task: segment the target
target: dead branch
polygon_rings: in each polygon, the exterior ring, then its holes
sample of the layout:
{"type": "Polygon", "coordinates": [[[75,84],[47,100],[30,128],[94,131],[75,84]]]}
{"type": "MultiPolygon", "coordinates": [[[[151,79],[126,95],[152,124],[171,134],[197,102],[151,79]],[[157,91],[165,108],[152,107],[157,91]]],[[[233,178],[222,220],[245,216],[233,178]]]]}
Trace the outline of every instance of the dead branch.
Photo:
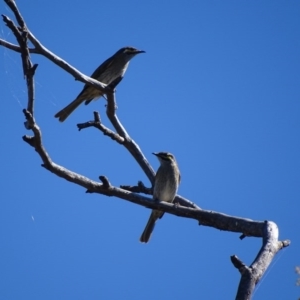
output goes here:
{"type": "Polygon", "coordinates": [[[256,257],[250,266],[245,265],[236,255],[231,256],[231,261],[241,274],[241,278],[237,293],[236,299],[250,299],[256,285],[260,280],[277,252],[290,244],[290,240],[278,241],[279,233],[277,225],[271,221],[255,221],[248,219],[231,216],[216,212],[204,210],[192,202],[178,195],[175,200],[175,204],[155,201],[138,193],[151,194],[153,188],[146,188],[140,181],[137,186],[126,186],[116,187],[104,176],[99,177],[101,183],[92,180],[80,174],[71,171],[53,162],[43,145],[42,132],[34,118],[34,74],[37,66],[31,62],[30,53],[39,54],[44,56],[82,82],[87,83],[103,91],[107,97],[107,106],[106,113],[115,131],[111,130],[102,124],[98,113],[94,111],[94,120],[77,125],[79,130],[94,127],[126,148],[140,166],[152,184],[153,183],[154,171],[139,147],[133,140],[122,125],[116,114],[116,102],[114,88],[117,83],[107,86],[83,74],[47,49],[37,40],[27,27],[14,1],[10,0],[4,0],[14,13],[19,26],[18,28],[7,16],[2,15],[4,21],[14,34],[19,46],[0,40],[0,45],[21,53],[22,62],[24,75],[26,79],[28,91],[28,108],[23,110],[26,120],[27,128],[32,131],[32,136],[23,136],[23,140],[29,144],[38,154],[43,162],[42,166],[47,170],[62,178],[85,188],[87,193],[96,193],[108,196],[112,196],[152,209],[157,209],[181,217],[198,220],[199,225],[213,227],[220,230],[242,233],[242,238],[249,236],[262,238],[263,243],[256,257]],[[35,48],[28,48],[28,40],[32,43],[35,48]]]}

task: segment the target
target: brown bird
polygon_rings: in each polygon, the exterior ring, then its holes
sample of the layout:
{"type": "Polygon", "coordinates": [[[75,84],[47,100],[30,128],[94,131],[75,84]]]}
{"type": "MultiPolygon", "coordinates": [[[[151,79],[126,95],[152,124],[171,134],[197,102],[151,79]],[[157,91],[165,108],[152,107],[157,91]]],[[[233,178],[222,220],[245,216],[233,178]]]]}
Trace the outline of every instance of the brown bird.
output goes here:
{"type": "MultiPolygon", "coordinates": [[[[158,201],[173,202],[174,198],[175,198],[180,181],[180,173],[175,157],[171,153],[165,152],[161,152],[157,153],[152,153],[159,158],[160,166],[155,176],[153,192],[153,200],[158,201]]],[[[156,222],[159,219],[163,216],[164,212],[159,210],[152,210],[150,217],[146,226],[140,238],[140,242],[144,243],[148,242],[150,238],[156,222]]]]}
{"type": "MultiPolygon", "coordinates": [[[[112,56],[102,63],[94,72],[91,77],[107,85],[112,84],[115,80],[119,79],[119,83],[124,75],[127,69],[130,60],[136,55],[140,53],[145,53],[145,51],[139,50],[133,47],[124,47],[119,50],[112,56]]],[[[94,87],[87,84],[85,84],[82,90],[75,100],[68,105],[56,114],[55,117],[59,119],[60,122],[63,122],[79,105],[85,101],[86,106],[93,100],[103,96],[102,92],[94,87]]]]}

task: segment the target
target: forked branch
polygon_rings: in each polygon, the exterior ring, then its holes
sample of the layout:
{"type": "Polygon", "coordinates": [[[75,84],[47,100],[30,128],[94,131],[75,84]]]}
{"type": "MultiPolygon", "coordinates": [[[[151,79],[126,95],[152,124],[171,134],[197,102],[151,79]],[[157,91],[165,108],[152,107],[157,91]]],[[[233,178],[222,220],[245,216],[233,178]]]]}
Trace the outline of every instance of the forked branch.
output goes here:
{"type": "Polygon", "coordinates": [[[107,86],[81,73],[62,59],[43,46],[28,29],[14,1],[10,0],[4,0],[14,13],[19,26],[15,25],[8,17],[3,15],[3,20],[14,34],[19,46],[0,39],[0,45],[17,52],[21,53],[22,62],[24,75],[26,79],[28,91],[28,107],[23,110],[26,121],[26,128],[32,131],[32,136],[24,135],[22,139],[35,149],[43,162],[42,166],[49,171],[62,178],[85,188],[87,193],[96,193],[108,196],[113,196],[153,209],[157,209],[178,216],[197,220],[200,225],[212,227],[221,230],[242,233],[242,238],[249,236],[262,238],[263,243],[256,257],[250,266],[245,265],[236,255],[231,256],[231,261],[241,274],[241,278],[237,293],[236,299],[250,299],[254,289],[278,251],[291,243],[287,240],[283,241],[278,240],[279,233],[276,223],[269,221],[262,222],[231,216],[216,212],[203,210],[192,202],[178,195],[175,199],[175,204],[153,201],[148,197],[139,194],[151,195],[153,189],[145,187],[140,181],[137,186],[127,186],[115,187],[106,176],[99,176],[100,182],[94,181],[80,174],[71,171],[60,165],[54,163],[43,145],[42,132],[34,118],[34,75],[36,67],[31,61],[30,54],[39,54],[44,56],[79,80],[91,85],[105,93],[107,97],[107,106],[106,113],[115,131],[102,124],[99,113],[94,112],[94,120],[83,123],[77,125],[80,130],[94,127],[110,138],[126,148],[152,183],[155,175],[153,170],[140,148],[133,140],[122,125],[116,114],[116,103],[113,85],[107,86]],[[28,41],[32,42],[33,48],[28,48],[28,41]]]}

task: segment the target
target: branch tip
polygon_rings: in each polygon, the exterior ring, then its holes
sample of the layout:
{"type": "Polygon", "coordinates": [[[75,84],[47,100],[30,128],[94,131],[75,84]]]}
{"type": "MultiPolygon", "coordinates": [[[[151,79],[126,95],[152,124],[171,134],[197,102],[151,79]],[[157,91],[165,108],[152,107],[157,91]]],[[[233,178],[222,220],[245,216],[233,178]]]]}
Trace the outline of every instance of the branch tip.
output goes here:
{"type": "Polygon", "coordinates": [[[38,64],[34,64],[29,70],[31,76],[34,76],[35,74],[35,72],[38,66],[38,64]]]}
{"type": "Polygon", "coordinates": [[[50,170],[50,167],[45,164],[41,164],[41,167],[45,168],[46,170],[50,170]]]}
{"type": "Polygon", "coordinates": [[[247,235],[243,234],[239,237],[241,241],[242,240],[246,237],[246,236],[247,235]]]}
{"type": "Polygon", "coordinates": [[[110,188],[111,186],[111,185],[107,177],[101,175],[100,177],[99,175],[99,178],[102,183],[104,188],[110,188]]]}
{"type": "Polygon", "coordinates": [[[25,28],[26,26],[24,21],[19,11],[15,2],[16,1],[10,0],[4,0],[5,2],[13,12],[18,23],[22,28],[25,28]]]}
{"type": "Polygon", "coordinates": [[[93,112],[94,116],[94,121],[98,123],[101,123],[100,115],[99,112],[95,111],[93,112]]]}
{"type": "Polygon", "coordinates": [[[22,138],[23,140],[24,141],[30,145],[30,146],[35,147],[35,137],[33,136],[24,135],[22,138]]]}
{"type": "Polygon", "coordinates": [[[282,247],[280,248],[283,248],[288,247],[291,243],[291,241],[289,240],[283,240],[285,241],[281,241],[281,243],[282,247]]]}
{"type": "Polygon", "coordinates": [[[230,258],[232,263],[236,269],[237,268],[241,273],[241,269],[247,267],[236,255],[232,255],[230,258]]]}
{"type": "Polygon", "coordinates": [[[145,188],[145,186],[143,182],[142,181],[138,181],[138,187],[143,188],[145,188]]]}

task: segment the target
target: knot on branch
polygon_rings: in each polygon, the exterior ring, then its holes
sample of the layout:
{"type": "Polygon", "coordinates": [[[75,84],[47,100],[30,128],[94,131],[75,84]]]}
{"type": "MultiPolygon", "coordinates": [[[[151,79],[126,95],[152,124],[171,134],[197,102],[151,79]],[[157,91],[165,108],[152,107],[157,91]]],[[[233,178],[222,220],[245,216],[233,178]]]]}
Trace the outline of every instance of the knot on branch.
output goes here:
{"type": "Polygon", "coordinates": [[[22,137],[23,141],[27,142],[30,146],[35,147],[35,138],[36,137],[32,136],[25,135],[22,137]]]}

